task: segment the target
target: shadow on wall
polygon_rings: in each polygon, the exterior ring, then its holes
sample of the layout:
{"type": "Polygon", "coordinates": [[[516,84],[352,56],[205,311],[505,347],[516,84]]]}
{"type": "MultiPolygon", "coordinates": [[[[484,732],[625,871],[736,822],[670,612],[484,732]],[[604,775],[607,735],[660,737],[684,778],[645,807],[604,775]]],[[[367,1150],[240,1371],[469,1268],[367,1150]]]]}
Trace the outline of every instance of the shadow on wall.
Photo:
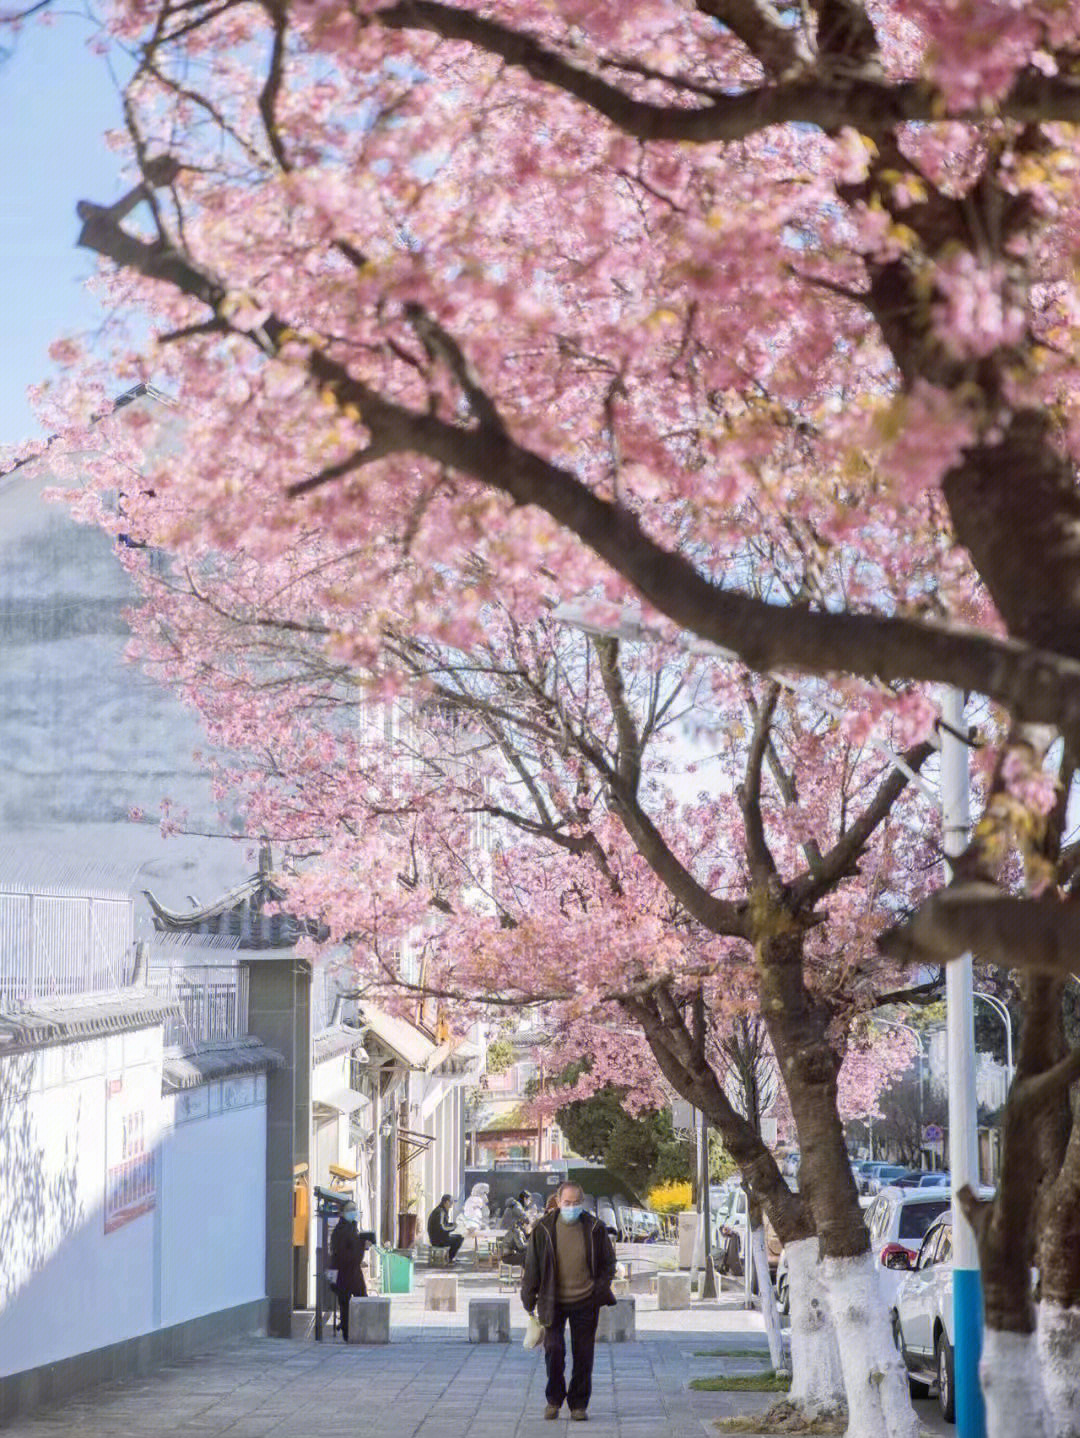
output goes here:
{"type": "Polygon", "coordinates": [[[0,1260],[0,1311],[7,1307],[18,1292],[51,1259],[65,1239],[84,1218],[77,1193],[77,1154],[74,1145],[80,1114],[77,1106],[62,1136],[62,1152],[49,1154],[35,1124],[30,1097],[39,1073],[40,1051],[0,1058],[0,1228],[3,1250],[0,1260]]]}

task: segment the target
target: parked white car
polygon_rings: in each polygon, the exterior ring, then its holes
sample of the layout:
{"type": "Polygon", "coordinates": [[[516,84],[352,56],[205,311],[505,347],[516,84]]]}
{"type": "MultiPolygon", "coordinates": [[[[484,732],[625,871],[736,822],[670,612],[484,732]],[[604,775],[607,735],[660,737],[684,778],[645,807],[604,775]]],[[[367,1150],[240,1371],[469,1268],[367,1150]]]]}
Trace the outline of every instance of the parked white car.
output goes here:
{"type": "Polygon", "coordinates": [[[947,1187],[927,1190],[916,1188],[886,1188],[876,1195],[866,1214],[871,1250],[887,1304],[893,1306],[903,1274],[911,1268],[919,1253],[923,1239],[931,1224],[950,1208],[951,1198],[947,1187]]]}
{"type": "Polygon", "coordinates": [[[912,1397],[925,1397],[932,1388],[936,1388],[941,1412],[947,1422],[955,1422],[955,1401],[953,1367],[953,1284],[951,1212],[946,1211],[928,1229],[910,1272],[903,1275],[897,1289],[892,1317],[894,1339],[908,1372],[912,1397]]]}
{"type": "MultiPolygon", "coordinates": [[[[910,1261],[908,1271],[901,1271],[892,1312],[894,1340],[907,1368],[912,1396],[923,1397],[932,1389],[936,1389],[941,1412],[947,1422],[955,1422],[955,1403],[953,1355],[953,1238],[951,1209],[946,1209],[928,1228],[915,1258],[910,1261]]],[[[980,1188],[979,1197],[985,1200],[993,1199],[993,1188],[980,1188]]],[[[1032,1270],[1033,1284],[1038,1274],[1032,1270]]]]}

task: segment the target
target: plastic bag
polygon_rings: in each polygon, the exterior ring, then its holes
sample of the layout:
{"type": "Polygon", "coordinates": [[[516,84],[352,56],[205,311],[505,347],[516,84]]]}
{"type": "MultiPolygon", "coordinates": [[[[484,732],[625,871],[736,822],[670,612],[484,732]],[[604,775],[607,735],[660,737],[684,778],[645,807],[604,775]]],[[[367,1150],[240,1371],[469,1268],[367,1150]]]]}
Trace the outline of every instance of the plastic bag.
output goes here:
{"type": "Polygon", "coordinates": [[[545,1332],[544,1326],[540,1323],[535,1314],[529,1314],[523,1344],[525,1349],[533,1349],[542,1343],[545,1332]]]}

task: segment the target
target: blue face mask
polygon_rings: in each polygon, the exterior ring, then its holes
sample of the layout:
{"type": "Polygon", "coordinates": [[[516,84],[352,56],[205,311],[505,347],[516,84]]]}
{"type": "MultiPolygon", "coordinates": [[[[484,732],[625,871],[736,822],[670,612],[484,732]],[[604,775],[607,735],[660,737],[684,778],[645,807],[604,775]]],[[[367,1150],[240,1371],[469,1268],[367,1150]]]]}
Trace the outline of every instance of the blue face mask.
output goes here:
{"type": "Polygon", "coordinates": [[[563,1221],[570,1223],[578,1221],[583,1211],[582,1205],[568,1205],[560,1208],[560,1216],[563,1221]]]}
{"type": "Polygon", "coordinates": [[[357,1212],[353,1209],[348,1209],[343,1212],[343,1217],[345,1221],[355,1222],[357,1218],[357,1212]]]}

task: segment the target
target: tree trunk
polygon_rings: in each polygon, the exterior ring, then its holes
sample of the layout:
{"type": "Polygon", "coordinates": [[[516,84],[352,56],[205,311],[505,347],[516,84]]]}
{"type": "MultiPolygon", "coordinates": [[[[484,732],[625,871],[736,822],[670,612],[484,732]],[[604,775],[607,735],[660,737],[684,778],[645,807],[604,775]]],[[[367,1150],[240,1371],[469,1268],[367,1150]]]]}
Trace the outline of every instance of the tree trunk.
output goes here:
{"type": "Polygon", "coordinates": [[[1080,1438],[1080,1306],[1064,1307],[1043,1299],[1039,1307],[1037,1331],[1037,1357],[1046,1408],[1049,1438],[1080,1438]]]}
{"type": "Polygon", "coordinates": [[[1053,1098],[1034,1086],[1061,1054],[1060,982],[1040,976],[1025,979],[1025,1008],[1015,1078],[1005,1107],[1002,1124],[1002,1172],[994,1201],[980,1206],[965,1191],[966,1205],[977,1235],[984,1299],[985,1330],[980,1375],[986,1402],[988,1438],[1019,1434],[1026,1438],[1050,1438],[1039,1359],[1031,1271],[1035,1258],[1035,1220],[1039,1186],[1045,1175],[1046,1146],[1042,1130],[1054,1117],[1053,1098]]]}
{"type": "Polygon", "coordinates": [[[772,1154],[750,1123],[733,1109],[718,1078],[695,1043],[677,1006],[660,990],[649,1004],[636,999],[624,1002],[623,1008],[641,1027],[662,1072],[675,1091],[705,1114],[739,1167],[751,1199],[762,1206],[787,1252],[813,1253],[814,1264],[799,1259],[796,1272],[789,1267],[792,1314],[800,1313],[800,1337],[797,1342],[793,1317],[791,1402],[807,1417],[838,1410],[841,1394],[835,1337],[828,1325],[828,1309],[816,1266],[817,1244],[809,1205],[788,1187],[772,1154]]]}
{"type": "Polygon", "coordinates": [[[987,1438],[1050,1438],[1035,1333],[1011,1331],[988,1326],[985,1330],[980,1375],[986,1406],[987,1438]]]}
{"type": "MultiPolygon", "coordinates": [[[[1070,1112],[1071,1128],[1060,1169],[1046,1201],[1040,1231],[1039,1262],[1041,1294],[1037,1323],[1038,1350],[1051,1438],[1080,1438],[1080,1125],[1070,1112]]],[[[1055,1124],[1057,1115],[1048,1115],[1050,1125],[1055,1124]]]]}
{"type": "Polygon", "coordinates": [[[820,1242],[820,1252],[838,1345],[848,1407],[850,1438],[915,1438],[920,1428],[911,1405],[906,1372],[894,1344],[889,1317],[869,1249],[869,1240],[848,1156],[837,1101],[837,1078],[841,1061],[828,1035],[832,1011],[808,992],[803,979],[803,931],[775,916],[774,931],[757,945],[763,1013],[786,1086],[801,1148],[800,1186],[809,1202],[820,1242]]]}
{"type": "Polygon", "coordinates": [[[809,1416],[835,1416],[842,1412],[845,1406],[844,1387],[836,1329],[832,1321],[825,1281],[819,1260],[817,1238],[800,1240],[785,1247],[790,1299],[792,1382],[789,1396],[792,1403],[809,1416]]]}

